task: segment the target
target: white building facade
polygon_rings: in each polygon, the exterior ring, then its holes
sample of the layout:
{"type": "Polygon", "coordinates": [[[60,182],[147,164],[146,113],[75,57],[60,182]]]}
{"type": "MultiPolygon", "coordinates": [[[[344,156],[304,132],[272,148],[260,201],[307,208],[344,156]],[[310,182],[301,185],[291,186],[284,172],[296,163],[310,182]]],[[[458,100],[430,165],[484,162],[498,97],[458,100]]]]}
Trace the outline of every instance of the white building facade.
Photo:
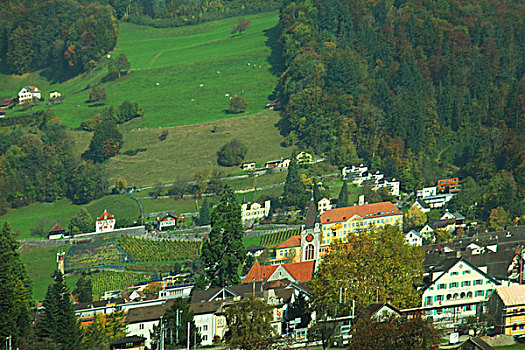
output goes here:
{"type": "Polygon", "coordinates": [[[256,202],[248,204],[250,203],[243,202],[241,206],[241,210],[242,220],[243,223],[248,222],[252,222],[263,218],[269,215],[271,207],[271,200],[267,200],[263,203],[256,202]]]}

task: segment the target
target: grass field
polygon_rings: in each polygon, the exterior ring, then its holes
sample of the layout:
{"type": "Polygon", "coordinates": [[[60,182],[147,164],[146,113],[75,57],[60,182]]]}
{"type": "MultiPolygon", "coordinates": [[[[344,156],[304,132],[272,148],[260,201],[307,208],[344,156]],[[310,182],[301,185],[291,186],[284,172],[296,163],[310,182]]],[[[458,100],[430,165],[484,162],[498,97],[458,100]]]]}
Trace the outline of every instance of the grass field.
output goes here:
{"type": "Polygon", "coordinates": [[[94,219],[103,213],[105,209],[116,216],[117,223],[119,218],[129,220],[136,220],[140,215],[140,210],[137,203],[126,195],[115,195],[103,197],[88,204],[83,206],[79,206],[72,204],[68,199],[63,199],[53,203],[34,203],[28,206],[10,210],[6,215],[0,217],[0,222],[7,222],[15,232],[19,232],[18,239],[40,239],[40,237],[31,236],[31,231],[37,224],[38,218],[46,218],[49,225],[49,229],[56,223],[68,228],[69,221],[81,207],[85,207],[94,219]]]}
{"type": "Polygon", "coordinates": [[[255,115],[193,125],[170,128],[134,130],[124,135],[124,144],[120,154],[110,159],[107,164],[107,168],[112,180],[122,176],[131,184],[136,186],[153,185],[158,182],[165,183],[181,180],[190,180],[197,171],[204,169],[221,169],[227,174],[240,172],[238,167],[225,168],[218,165],[216,153],[225,143],[236,138],[247,146],[246,161],[255,161],[262,164],[271,159],[290,156],[292,149],[280,147],[280,143],[283,139],[275,125],[279,120],[279,113],[267,110],[255,115]],[[128,156],[122,153],[142,147],[147,148],[147,152],[141,152],[134,156],[128,156]],[[165,130],[169,131],[166,141],[159,141],[159,136],[165,130]]]}
{"type": "MultiPolygon", "coordinates": [[[[89,86],[98,84],[108,92],[107,105],[118,105],[125,100],[136,102],[147,111],[142,120],[134,126],[142,128],[152,128],[193,124],[233,117],[225,111],[229,101],[225,94],[235,95],[244,93],[250,108],[245,114],[253,114],[263,110],[278,78],[272,72],[271,46],[277,41],[278,14],[273,12],[243,17],[252,21],[250,27],[241,35],[230,35],[231,30],[239,21],[239,17],[225,19],[194,26],[159,29],[127,23],[120,23],[118,43],[111,55],[125,54],[131,63],[131,70],[127,76],[111,82],[100,83],[101,79],[107,72],[107,59],[103,58],[95,70],[64,82],[52,84],[36,73],[19,76],[12,75],[0,77],[0,97],[14,97],[23,85],[37,85],[46,98],[51,90],[58,90],[66,97],[63,103],[52,106],[41,103],[36,109],[53,108],[66,125],[76,127],[83,120],[92,116],[103,107],[94,107],[88,102],[89,86]]],[[[21,112],[11,112],[15,116],[21,112]]]]}
{"type": "MultiPolygon", "coordinates": [[[[29,277],[32,281],[33,301],[41,301],[44,299],[47,287],[52,281],[51,277],[53,273],[57,268],[56,257],[56,253],[63,251],[67,253],[70,247],[71,246],[47,247],[38,247],[25,245],[20,248],[21,257],[25,265],[29,277]]],[[[73,290],[77,281],[80,276],[66,276],[66,283],[71,291],[73,290]]]]}

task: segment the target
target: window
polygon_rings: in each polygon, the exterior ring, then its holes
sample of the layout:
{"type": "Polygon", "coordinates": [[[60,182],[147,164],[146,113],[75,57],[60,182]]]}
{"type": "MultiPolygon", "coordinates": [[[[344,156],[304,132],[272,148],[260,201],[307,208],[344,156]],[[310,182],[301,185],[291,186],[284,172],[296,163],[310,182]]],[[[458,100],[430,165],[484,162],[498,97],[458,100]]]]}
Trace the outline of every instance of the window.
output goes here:
{"type": "Polygon", "coordinates": [[[142,330],[144,329],[144,324],[139,324],[139,329],[142,330]]]}
{"type": "Polygon", "coordinates": [[[470,270],[465,270],[461,273],[464,274],[462,275],[469,274],[472,272],[470,270]]]}
{"type": "Polygon", "coordinates": [[[305,256],[305,260],[313,260],[314,258],[314,246],[313,244],[309,244],[306,248],[305,256]]]}
{"type": "Polygon", "coordinates": [[[437,288],[438,290],[442,289],[446,289],[446,284],[442,283],[444,284],[439,284],[437,288]]]}
{"type": "Polygon", "coordinates": [[[458,287],[458,282],[453,282],[449,284],[449,288],[454,288],[458,287]]]}
{"type": "Polygon", "coordinates": [[[443,295],[436,295],[435,297],[435,301],[439,301],[443,300],[443,295]]]}
{"type": "Polygon", "coordinates": [[[484,282],[480,279],[476,280],[475,279],[473,285],[482,285],[482,282],[484,282]]]}
{"type": "Polygon", "coordinates": [[[462,287],[466,286],[470,286],[471,284],[471,282],[469,281],[463,281],[462,283],[462,287]]]}
{"type": "Polygon", "coordinates": [[[203,331],[207,331],[208,330],[208,326],[207,325],[203,325],[203,331]]]}
{"type": "Polygon", "coordinates": [[[207,335],[203,335],[202,337],[202,341],[207,341],[208,337],[207,335]]]}

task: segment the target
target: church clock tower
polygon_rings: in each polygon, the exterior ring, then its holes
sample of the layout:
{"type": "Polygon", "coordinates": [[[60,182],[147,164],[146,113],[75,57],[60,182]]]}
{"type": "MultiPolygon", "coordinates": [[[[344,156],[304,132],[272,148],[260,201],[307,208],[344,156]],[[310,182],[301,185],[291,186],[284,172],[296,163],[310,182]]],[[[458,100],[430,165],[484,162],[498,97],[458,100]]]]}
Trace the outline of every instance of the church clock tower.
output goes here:
{"type": "Polygon", "coordinates": [[[317,215],[317,210],[315,202],[312,200],[309,204],[304,226],[302,224],[301,235],[301,261],[305,261],[318,260],[320,255],[320,238],[321,232],[319,219],[317,215]]]}

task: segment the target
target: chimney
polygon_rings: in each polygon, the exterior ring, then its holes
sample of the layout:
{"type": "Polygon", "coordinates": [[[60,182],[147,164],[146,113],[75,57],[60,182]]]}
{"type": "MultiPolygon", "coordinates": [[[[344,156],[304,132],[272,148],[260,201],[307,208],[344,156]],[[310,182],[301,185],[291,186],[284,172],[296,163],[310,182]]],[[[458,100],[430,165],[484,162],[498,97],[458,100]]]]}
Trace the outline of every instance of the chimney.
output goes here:
{"type": "Polygon", "coordinates": [[[364,205],[365,203],[364,199],[364,195],[361,195],[359,196],[358,205],[364,205]]]}
{"type": "Polygon", "coordinates": [[[458,251],[456,253],[456,258],[461,258],[461,253],[462,252],[458,251]]]}

